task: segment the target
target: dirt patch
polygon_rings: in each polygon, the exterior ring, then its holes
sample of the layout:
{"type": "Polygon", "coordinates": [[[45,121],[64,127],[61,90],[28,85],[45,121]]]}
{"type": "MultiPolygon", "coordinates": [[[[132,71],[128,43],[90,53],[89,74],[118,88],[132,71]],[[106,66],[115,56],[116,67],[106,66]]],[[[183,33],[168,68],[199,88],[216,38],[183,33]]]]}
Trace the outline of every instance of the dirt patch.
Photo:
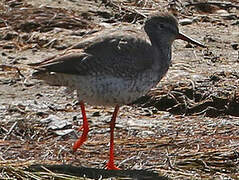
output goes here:
{"type": "Polygon", "coordinates": [[[104,168],[108,156],[109,124],[112,109],[107,108],[87,106],[87,114],[89,118],[91,129],[87,143],[74,155],[71,150],[72,144],[80,134],[75,130],[81,126],[81,117],[76,99],[66,94],[63,88],[50,87],[40,82],[30,79],[31,70],[27,64],[34,63],[46,58],[60,53],[85,38],[91,36],[106,28],[112,28],[120,26],[129,26],[139,28],[148,14],[167,8],[179,18],[181,31],[188,35],[205,43],[209,47],[205,49],[197,48],[180,41],[175,42],[173,48],[173,64],[166,76],[157,86],[131,106],[122,106],[116,127],[116,161],[122,169],[154,170],[160,175],[176,179],[210,179],[225,178],[238,179],[239,113],[239,42],[239,13],[237,0],[219,1],[213,3],[194,1],[86,1],[53,1],[49,0],[27,1],[23,0],[17,1],[0,1],[0,132],[0,177],[4,179],[55,178],[73,178],[66,175],[53,174],[48,171],[44,174],[31,172],[23,168],[38,164],[70,164],[80,167],[104,168]],[[50,126],[50,121],[59,123],[50,126]]]}

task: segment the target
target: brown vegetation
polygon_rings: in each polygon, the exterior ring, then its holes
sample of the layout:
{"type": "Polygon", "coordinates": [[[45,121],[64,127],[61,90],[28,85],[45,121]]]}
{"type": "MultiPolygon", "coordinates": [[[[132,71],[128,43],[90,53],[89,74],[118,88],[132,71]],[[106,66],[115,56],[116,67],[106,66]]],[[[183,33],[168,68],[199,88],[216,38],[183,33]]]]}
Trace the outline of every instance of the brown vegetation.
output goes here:
{"type": "Polygon", "coordinates": [[[174,179],[239,179],[239,173],[239,40],[239,6],[236,0],[218,1],[168,1],[148,0],[136,1],[132,0],[94,1],[10,0],[2,0],[0,4],[0,172],[0,179],[73,179],[77,176],[82,176],[79,171],[82,166],[90,168],[81,170],[87,173],[97,172],[105,177],[110,176],[131,177],[136,174],[145,173],[142,169],[155,171],[148,175],[156,178],[155,173],[174,179]],[[85,38],[91,36],[105,28],[113,28],[119,26],[131,26],[140,27],[147,15],[158,10],[169,10],[177,16],[181,25],[180,29],[186,34],[206,44],[208,48],[204,49],[193,47],[180,41],[174,43],[173,63],[166,77],[148,94],[140,99],[131,106],[123,106],[117,122],[116,131],[116,161],[122,169],[128,169],[118,174],[108,175],[106,171],[97,171],[103,168],[108,157],[109,128],[107,123],[110,119],[112,109],[87,106],[91,130],[87,143],[75,155],[71,151],[72,144],[80,133],[75,131],[81,124],[81,116],[75,99],[65,93],[64,89],[47,86],[41,82],[30,79],[31,70],[27,65],[60,53],[85,38]],[[62,163],[78,166],[78,174],[68,170],[56,169],[68,167],[62,163]],[[47,164],[42,172],[37,164],[47,164]],[[52,166],[57,164],[61,167],[52,166]],[[130,169],[139,169],[134,171],[130,169]]]}

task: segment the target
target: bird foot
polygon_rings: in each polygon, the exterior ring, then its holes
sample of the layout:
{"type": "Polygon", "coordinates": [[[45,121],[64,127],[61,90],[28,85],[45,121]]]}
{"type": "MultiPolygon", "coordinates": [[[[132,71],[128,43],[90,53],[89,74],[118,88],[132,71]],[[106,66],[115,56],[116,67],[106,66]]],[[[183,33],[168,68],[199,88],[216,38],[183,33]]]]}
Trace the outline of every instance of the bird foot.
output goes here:
{"type": "Polygon", "coordinates": [[[75,152],[79,147],[80,149],[80,147],[87,139],[87,137],[89,129],[87,128],[81,127],[78,131],[82,130],[83,128],[83,132],[80,138],[74,143],[73,148],[73,152],[75,152]]]}
{"type": "Polygon", "coordinates": [[[113,164],[115,163],[109,162],[107,164],[107,170],[120,170],[120,168],[118,168],[118,167],[113,164]]]}

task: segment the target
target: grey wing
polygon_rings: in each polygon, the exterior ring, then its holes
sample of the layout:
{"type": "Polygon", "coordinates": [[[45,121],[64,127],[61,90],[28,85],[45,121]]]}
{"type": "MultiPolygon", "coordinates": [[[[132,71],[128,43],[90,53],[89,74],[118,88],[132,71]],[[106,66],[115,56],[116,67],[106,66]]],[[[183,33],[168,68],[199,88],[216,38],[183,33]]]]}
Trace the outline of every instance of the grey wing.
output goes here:
{"type": "Polygon", "coordinates": [[[45,64],[40,65],[38,69],[42,69],[43,71],[47,71],[63,73],[70,74],[87,75],[91,75],[110,74],[114,76],[131,76],[141,72],[149,68],[152,64],[153,60],[149,58],[150,50],[150,46],[147,42],[133,38],[127,37],[110,37],[100,41],[96,42],[84,49],[84,53],[76,53],[62,56],[55,59],[45,64]]]}
{"type": "Polygon", "coordinates": [[[84,53],[71,53],[73,54],[68,54],[57,57],[50,60],[44,61],[41,63],[37,63],[39,64],[35,67],[34,68],[39,71],[46,72],[55,72],[69,74],[81,74],[83,75],[88,73],[89,72],[89,68],[87,65],[83,65],[84,60],[89,59],[91,56],[84,53]]]}

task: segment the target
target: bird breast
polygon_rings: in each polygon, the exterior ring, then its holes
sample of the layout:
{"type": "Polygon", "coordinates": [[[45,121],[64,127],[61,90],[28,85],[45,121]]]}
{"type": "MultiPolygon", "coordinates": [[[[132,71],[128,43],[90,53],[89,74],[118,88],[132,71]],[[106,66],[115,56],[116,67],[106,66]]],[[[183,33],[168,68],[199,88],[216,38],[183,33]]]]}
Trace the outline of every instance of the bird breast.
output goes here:
{"type": "Polygon", "coordinates": [[[95,105],[111,106],[128,104],[134,101],[140,97],[146,94],[150,89],[156,85],[159,81],[157,77],[154,73],[149,71],[141,74],[134,78],[124,78],[109,76],[110,75],[104,76],[87,76],[67,75],[65,74],[61,77],[61,81],[67,82],[67,86],[73,89],[77,90],[78,99],[87,102],[88,104],[95,105]]]}

